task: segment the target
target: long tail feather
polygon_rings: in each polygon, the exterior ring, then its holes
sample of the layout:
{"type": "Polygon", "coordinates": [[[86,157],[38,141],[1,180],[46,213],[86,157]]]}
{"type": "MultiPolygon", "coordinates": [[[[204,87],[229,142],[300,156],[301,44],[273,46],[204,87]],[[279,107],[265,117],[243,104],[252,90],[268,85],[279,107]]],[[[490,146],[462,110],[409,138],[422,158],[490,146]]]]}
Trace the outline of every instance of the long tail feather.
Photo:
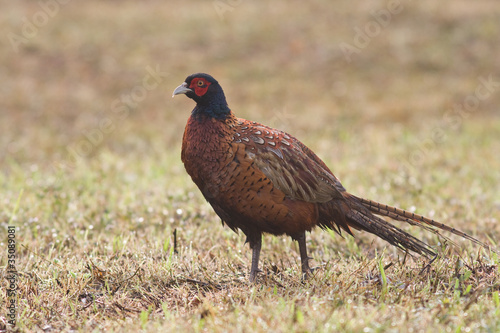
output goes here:
{"type": "Polygon", "coordinates": [[[436,228],[447,231],[454,234],[471,241],[487,249],[491,250],[490,246],[463,232],[454,228],[420,215],[401,209],[358,197],[352,196],[361,202],[364,207],[374,214],[390,217],[395,220],[403,221],[420,227],[448,240],[449,238],[441,234],[436,228]]]}
{"type": "Polygon", "coordinates": [[[351,210],[347,216],[353,226],[357,228],[365,230],[378,236],[393,245],[405,251],[409,250],[426,256],[435,256],[434,252],[430,247],[430,246],[409,234],[386,221],[372,214],[368,211],[364,212],[357,210],[351,210]]]}

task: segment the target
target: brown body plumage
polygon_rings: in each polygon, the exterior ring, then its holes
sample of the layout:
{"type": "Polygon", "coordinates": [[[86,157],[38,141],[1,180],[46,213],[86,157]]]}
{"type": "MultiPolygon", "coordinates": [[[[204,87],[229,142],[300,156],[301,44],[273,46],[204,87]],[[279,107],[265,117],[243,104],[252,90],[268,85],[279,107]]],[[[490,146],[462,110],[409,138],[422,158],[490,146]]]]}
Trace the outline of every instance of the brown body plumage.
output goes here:
{"type": "Polygon", "coordinates": [[[200,73],[189,76],[184,83],[174,91],[174,95],[183,93],[197,102],[185,130],[182,147],[182,160],[188,173],[224,223],[234,230],[242,229],[253,251],[250,281],[254,280],[257,274],[262,234],[287,235],[298,241],[302,264],[303,273],[310,272],[304,232],[310,231],[316,226],[333,229],[339,232],[343,230],[352,235],[352,228],[371,232],[399,248],[432,257],[435,253],[429,246],[374,214],[385,216],[422,227],[439,235],[437,228],[445,230],[484,246],[481,242],[462,232],[419,215],[349,194],[327,166],[307,147],[291,135],[264,125],[235,117],[228,107],[221,87],[210,75],[200,73]]]}

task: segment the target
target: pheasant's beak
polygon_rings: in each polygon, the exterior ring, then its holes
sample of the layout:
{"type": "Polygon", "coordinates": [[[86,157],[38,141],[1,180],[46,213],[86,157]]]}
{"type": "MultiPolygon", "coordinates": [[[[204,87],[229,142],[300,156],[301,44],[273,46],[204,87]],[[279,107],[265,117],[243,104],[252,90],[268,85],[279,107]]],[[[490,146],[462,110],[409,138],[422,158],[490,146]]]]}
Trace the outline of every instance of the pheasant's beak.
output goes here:
{"type": "Polygon", "coordinates": [[[192,90],[191,89],[187,87],[187,83],[185,82],[184,82],[176,88],[173,92],[172,98],[173,96],[180,94],[186,94],[188,92],[192,92],[192,90]]]}

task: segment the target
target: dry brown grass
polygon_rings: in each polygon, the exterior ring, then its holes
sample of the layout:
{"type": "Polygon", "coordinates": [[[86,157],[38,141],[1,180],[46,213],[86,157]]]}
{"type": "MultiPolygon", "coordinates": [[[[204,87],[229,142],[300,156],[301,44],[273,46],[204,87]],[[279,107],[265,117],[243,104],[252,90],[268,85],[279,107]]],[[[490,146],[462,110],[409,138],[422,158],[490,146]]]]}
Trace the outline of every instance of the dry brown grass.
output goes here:
{"type": "MultiPolygon", "coordinates": [[[[225,229],[183,170],[179,155],[181,136],[192,102],[182,98],[170,99],[171,91],[194,71],[211,72],[224,87],[231,107],[238,115],[292,132],[321,156],[352,193],[427,214],[496,245],[500,234],[500,173],[500,85],[471,109],[459,114],[453,106],[467,103],[481,84],[479,77],[500,81],[500,5],[495,1],[427,1],[401,2],[401,10],[348,63],[338,44],[354,43],[355,27],[363,28],[375,19],[370,12],[387,8],[388,1],[230,2],[230,10],[219,16],[214,2],[114,1],[69,2],[61,6],[34,35],[13,48],[8,33],[22,35],[25,16],[30,21],[42,10],[38,1],[3,2],[0,17],[1,37],[0,138],[0,224],[5,231],[9,223],[16,226],[18,287],[16,331],[226,331],[230,332],[425,331],[500,331],[499,257],[455,238],[463,249],[454,253],[432,236],[411,228],[406,229],[435,246],[441,256],[421,275],[426,260],[408,257],[365,233],[346,239],[317,230],[310,234],[308,245],[319,269],[309,281],[300,281],[297,246],[290,239],[265,236],[261,264],[264,272],[254,286],[247,283],[250,253],[243,237],[225,229]],[[120,100],[140,91],[149,68],[159,68],[161,82],[128,108],[120,100]],[[175,252],[173,242],[173,230],[178,231],[175,252]],[[22,189],[18,212],[13,213],[22,189]]],[[[1,294],[7,289],[6,250],[1,250],[1,294]]],[[[1,249],[6,249],[7,233],[0,237],[1,249]]],[[[8,298],[1,296],[0,307],[5,310],[8,298]]],[[[1,310],[0,327],[8,320],[1,310]]]]}

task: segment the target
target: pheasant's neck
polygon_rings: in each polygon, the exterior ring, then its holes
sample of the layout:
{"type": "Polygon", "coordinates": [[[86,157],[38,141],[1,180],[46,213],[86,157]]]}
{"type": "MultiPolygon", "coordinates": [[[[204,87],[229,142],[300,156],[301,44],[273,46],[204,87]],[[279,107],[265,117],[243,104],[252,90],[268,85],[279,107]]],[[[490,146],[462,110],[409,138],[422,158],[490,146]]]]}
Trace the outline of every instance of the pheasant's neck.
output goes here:
{"type": "Polygon", "coordinates": [[[217,98],[212,98],[209,102],[205,103],[197,103],[196,107],[193,109],[192,114],[195,118],[207,117],[214,118],[218,120],[223,120],[230,116],[231,112],[230,108],[229,108],[225,99],[224,95],[222,95],[217,98]]]}

